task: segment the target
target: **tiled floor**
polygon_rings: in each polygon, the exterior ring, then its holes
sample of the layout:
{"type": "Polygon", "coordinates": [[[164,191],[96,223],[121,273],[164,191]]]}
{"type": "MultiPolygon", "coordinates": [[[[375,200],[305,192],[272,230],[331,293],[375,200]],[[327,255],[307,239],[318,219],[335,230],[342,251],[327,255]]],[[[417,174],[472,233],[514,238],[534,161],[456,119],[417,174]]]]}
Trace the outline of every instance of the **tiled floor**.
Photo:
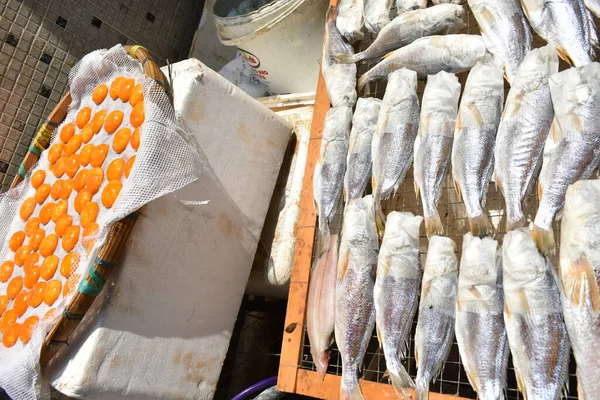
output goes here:
{"type": "Polygon", "coordinates": [[[151,52],[160,66],[186,58],[199,21],[203,4],[202,0],[22,0],[0,0],[0,193],[8,188],[29,145],[41,123],[48,115],[66,91],[69,71],[82,56],[96,49],[111,47],[118,43],[143,45],[151,52]]]}

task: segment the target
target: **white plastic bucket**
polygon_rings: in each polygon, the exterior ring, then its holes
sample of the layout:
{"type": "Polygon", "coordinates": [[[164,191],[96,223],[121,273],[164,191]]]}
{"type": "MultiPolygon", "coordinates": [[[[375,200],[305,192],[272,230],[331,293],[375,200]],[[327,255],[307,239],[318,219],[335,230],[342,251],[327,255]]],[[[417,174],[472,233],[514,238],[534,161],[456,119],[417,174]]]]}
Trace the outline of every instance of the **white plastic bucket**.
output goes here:
{"type": "Polygon", "coordinates": [[[214,7],[214,18],[220,42],[228,46],[237,46],[262,82],[266,85],[271,94],[301,93],[315,91],[320,67],[319,63],[322,53],[322,45],[324,34],[326,9],[329,3],[327,0],[276,0],[251,13],[232,17],[226,17],[230,10],[238,6],[241,0],[217,0],[214,7]]]}

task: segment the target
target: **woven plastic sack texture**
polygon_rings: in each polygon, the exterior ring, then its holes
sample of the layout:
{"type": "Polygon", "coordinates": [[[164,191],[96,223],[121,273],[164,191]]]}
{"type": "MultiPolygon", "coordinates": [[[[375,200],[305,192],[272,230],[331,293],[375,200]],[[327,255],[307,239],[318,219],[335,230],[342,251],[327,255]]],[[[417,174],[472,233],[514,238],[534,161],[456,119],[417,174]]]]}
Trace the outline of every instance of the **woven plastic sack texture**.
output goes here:
{"type": "MultiPolygon", "coordinates": [[[[113,102],[109,95],[99,106],[92,101],[91,94],[99,83],[109,84],[118,76],[132,78],[143,86],[145,119],[142,125],[141,143],[137,152],[130,146],[119,155],[111,147],[114,135],[96,134],[90,142],[96,146],[102,143],[109,144],[110,150],[102,168],[117,158],[128,159],[135,154],[136,160],[128,179],[124,180],[122,189],[112,208],[105,208],[100,201],[101,192],[108,182],[104,180],[93,200],[99,204],[100,211],[96,220],[99,226],[93,250],[88,254],[80,239],[73,251],[78,253],[80,260],[68,281],[57,270],[53,278],[75,289],[88,269],[105,240],[111,225],[156,198],[179,189],[198,178],[202,164],[201,151],[193,136],[178,120],[168,97],[160,85],[144,75],[140,63],[127,55],[122,46],[118,45],[108,50],[98,50],[86,56],[70,71],[69,84],[72,101],[65,121],[56,129],[50,145],[60,141],[59,134],[64,124],[75,120],[78,110],[86,106],[92,108],[92,115],[101,109],[123,111],[124,117],[120,127],[131,127],[130,122],[131,105],[118,99],[113,102]]],[[[36,308],[29,307],[16,323],[21,323],[29,316],[39,316],[40,320],[28,344],[24,345],[19,341],[9,349],[0,344],[0,386],[15,400],[39,398],[41,385],[39,370],[40,348],[45,336],[77,290],[63,297],[62,290],[59,299],[50,307],[43,302],[36,308]],[[56,311],[50,316],[44,317],[52,307],[56,311]]],[[[46,183],[52,184],[57,180],[49,169],[47,150],[20,185],[0,196],[0,263],[13,259],[14,254],[8,247],[8,240],[14,231],[23,230],[25,223],[19,216],[19,208],[24,200],[36,194],[30,183],[31,175],[40,168],[46,170],[46,183]]],[[[79,213],[74,211],[74,194],[68,200],[68,212],[73,218],[73,225],[79,225],[79,213]]],[[[62,260],[66,253],[59,242],[54,254],[62,260]]],[[[44,228],[48,234],[54,231],[54,222],[50,221],[44,228]]],[[[23,268],[15,266],[12,278],[23,274],[23,268]]],[[[0,295],[5,294],[9,281],[0,284],[0,295]]],[[[41,208],[38,204],[31,217],[37,217],[41,208]]]]}

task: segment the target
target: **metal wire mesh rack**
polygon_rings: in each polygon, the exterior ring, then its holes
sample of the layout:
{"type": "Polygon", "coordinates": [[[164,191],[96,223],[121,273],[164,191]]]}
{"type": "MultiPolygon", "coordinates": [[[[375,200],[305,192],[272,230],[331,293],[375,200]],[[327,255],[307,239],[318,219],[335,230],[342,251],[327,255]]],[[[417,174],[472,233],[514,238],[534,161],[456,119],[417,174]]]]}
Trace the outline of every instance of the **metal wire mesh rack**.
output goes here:
{"type": "MultiPolygon", "coordinates": [[[[316,217],[312,197],[312,175],[318,156],[324,117],[329,107],[329,102],[320,78],[317,94],[303,197],[301,201],[301,217],[298,225],[297,242],[284,335],[278,386],[280,390],[304,394],[320,398],[337,399],[339,395],[339,377],[342,371],[341,360],[337,347],[333,345],[326,377],[322,382],[318,376],[310,354],[310,349],[304,318],[310,268],[316,260],[315,250],[318,246],[315,230],[316,217]]],[[[430,399],[468,398],[474,400],[477,396],[469,383],[459,355],[458,346],[455,341],[441,376],[430,387],[430,399]]],[[[362,374],[362,388],[367,399],[397,398],[387,381],[384,355],[379,346],[376,334],[374,331],[365,356],[362,374]]],[[[457,243],[457,257],[460,261],[463,235],[469,230],[464,205],[456,193],[449,173],[446,178],[438,208],[444,226],[445,234],[457,243]]],[[[392,211],[406,211],[423,216],[422,206],[414,191],[414,180],[411,167],[404,182],[395,195],[383,203],[383,209],[386,214],[392,211]]],[[[501,244],[505,231],[504,199],[491,181],[488,190],[486,208],[496,231],[494,238],[501,244]]],[[[403,363],[410,376],[416,378],[416,362],[414,356],[414,337],[418,316],[416,314],[408,344],[408,356],[403,363]]],[[[507,380],[506,398],[512,400],[521,400],[524,396],[518,391],[514,368],[510,359],[507,380]]],[[[569,391],[564,397],[569,400],[578,398],[576,391],[577,385],[575,359],[571,356],[568,384],[569,391]]],[[[460,33],[479,34],[479,29],[467,2],[463,0],[466,27],[460,33]]],[[[525,202],[524,210],[529,221],[533,220],[538,205],[536,193],[530,193],[525,202]]],[[[385,91],[386,82],[370,82],[367,90],[369,96],[382,98],[385,91]]],[[[424,266],[428,245],[428,241],[423,226],[420,235],[420,254],[424,266]]],[[[365,38],[354,50],[359,51],[366,49],[375,37],[367,32],[365,38]]],[[[375,65],[377,61],[359,63],[358,77],[375,65]]],[[[342,214],[340,210],[331,227],[333,232],[341,230],[342,214]]],[[[533,42],[534,47],[541,47],[545,42],[536,35],[533,42]]],[[[426,83],[420,81],[418,85],[419,101],[422,96],[426,83]]],[[[469,73],[457,74],[463,88],[469,73]]],[[[511,87],[505,82],[505,97],[511,87]]],[[[555,239],[560,237],[557,226],[555,230],[555,239]]],[[[561,70],[567,67],[561,61],[561,70]]]]}

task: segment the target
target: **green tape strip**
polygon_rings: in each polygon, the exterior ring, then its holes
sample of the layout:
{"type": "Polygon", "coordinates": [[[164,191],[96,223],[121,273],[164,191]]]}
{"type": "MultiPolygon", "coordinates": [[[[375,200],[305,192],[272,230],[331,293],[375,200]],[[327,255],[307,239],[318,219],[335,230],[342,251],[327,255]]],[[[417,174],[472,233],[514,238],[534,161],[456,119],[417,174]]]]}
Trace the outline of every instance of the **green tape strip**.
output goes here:
{"type": "Polygon", "coordinates": [[[26,171],[23,163],[22,162],[19,168],[18,173],[18,174],[21,178],[25,178],[27,171],[26,171]]]}
{"type": "Polygon", "coordinates": [[[32,153],[39,157],[41,156],[41,152],[39,148],[37,148],[33,143],[29,148],[28,150],[32,153]]]}
{"type": "Polygon", "coordinates": [[[66,307],[63,312],[63,317],[68,320],[82,320],[84,316],[84,314],[77,314],[71,313],[66,307]]]}
{"type": "Polygon", "coordinates": [[[106,269],[110,269],[115,267],[115,264],[111,262],[104,260],[98,257],[96,257],[95,262],[95,264],[106,269]]]}
{"type": "Polygon", "coordinates": [[[105,279],[100,275],[93,264],[88,273],[87,277],[82,280],[78,288],[79,292],[85,295],[94,297],[100,294],[105,283],[105,279]]]}

